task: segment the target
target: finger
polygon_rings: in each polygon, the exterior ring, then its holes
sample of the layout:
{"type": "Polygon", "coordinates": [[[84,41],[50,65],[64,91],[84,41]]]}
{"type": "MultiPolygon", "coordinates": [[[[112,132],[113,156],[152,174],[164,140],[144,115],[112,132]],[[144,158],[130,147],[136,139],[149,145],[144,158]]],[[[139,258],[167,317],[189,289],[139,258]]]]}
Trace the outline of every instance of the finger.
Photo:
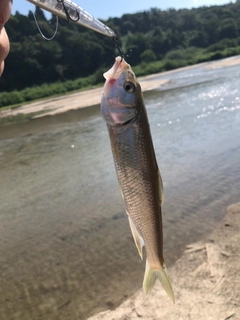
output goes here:
{"type": "Polygon", "coordinates": [[[9,40],[7,34],[5,30],[5,28],[3,28],[0,33],[0,63],[5,59],[9,52],[10,48],[9,40]]]}

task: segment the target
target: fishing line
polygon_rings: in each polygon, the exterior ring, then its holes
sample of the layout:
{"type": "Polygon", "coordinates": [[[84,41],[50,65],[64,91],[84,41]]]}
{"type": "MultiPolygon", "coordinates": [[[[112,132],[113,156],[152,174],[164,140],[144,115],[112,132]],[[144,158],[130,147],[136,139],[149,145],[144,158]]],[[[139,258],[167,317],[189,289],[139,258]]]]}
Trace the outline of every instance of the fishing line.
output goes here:
{"type": "Polygon", "coordinates": [[[56,26],[53,36],[51,38],[47,38],[43,33],[41,30],[37,20],[36,16],[34,12],[32,12],[37,28],[38,28],[39,32],[44,39],[49,41],[53,40],[56,35],[56,32],[57,34],[59,24],[58,23],[58,16],[56,16],[56,26]]]}

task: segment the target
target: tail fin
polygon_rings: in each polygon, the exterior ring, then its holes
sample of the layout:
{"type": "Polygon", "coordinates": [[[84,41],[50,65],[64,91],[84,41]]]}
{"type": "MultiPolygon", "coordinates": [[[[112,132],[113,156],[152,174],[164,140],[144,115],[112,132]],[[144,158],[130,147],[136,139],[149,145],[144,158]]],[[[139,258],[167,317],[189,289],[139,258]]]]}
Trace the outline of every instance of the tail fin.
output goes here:
{"type": "Polygon", "coordinates": [[[169,279],[168,279],[166,266],[167,265],[163,264],[162,270],[155,270],[151,269],[149,265],[147,259],[146,261],[146,266],[144,278],[143,283],[143,289],[146,295],[147,294],[148,294],[154,286],[156,279],[159,279],[164,289],[172,301],[174,304],[175,302],[174,293],[169,279]]]}

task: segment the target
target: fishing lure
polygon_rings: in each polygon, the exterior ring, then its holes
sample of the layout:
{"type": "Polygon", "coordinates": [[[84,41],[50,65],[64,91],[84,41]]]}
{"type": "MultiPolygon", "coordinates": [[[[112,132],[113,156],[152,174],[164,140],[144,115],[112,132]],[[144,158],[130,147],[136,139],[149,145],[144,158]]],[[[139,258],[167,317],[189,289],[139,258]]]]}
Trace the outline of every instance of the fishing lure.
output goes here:
{"type": "MultiPolygon", "coordinates": [[[[85,10],[76,4],[69,0],[26,0],[37,6],[50,12],[58,17],[66,19],[67,23],[71,21],[85,27],[93,30],[104,35],[112,38],[115,46],[118,50],[121,57],[129,57],[132,51],[130,49],[130,54],[124,54],[120,46],[117,35],[113,30],[97,19],[90,14],[85,10]]],[[[55,36],[57,31],[58,25],[58,19],[54,35],[50,38],[46,38],[41,31],[36,19],[35,14],[34,18],[39,31],[45,40],[52,40],[55,36]]]]}
{"type": "Polygon", "coordinates": [[[112,38],[116,37],[116,33],[110,28],[100,21],[94,17],[85,10],[76,4],[69,0],[27,0],[37,6],[50,12],[58,16],[67,20],[67,21],[71,21],[88,28],[93,30],[97,32],[112,38]]]}

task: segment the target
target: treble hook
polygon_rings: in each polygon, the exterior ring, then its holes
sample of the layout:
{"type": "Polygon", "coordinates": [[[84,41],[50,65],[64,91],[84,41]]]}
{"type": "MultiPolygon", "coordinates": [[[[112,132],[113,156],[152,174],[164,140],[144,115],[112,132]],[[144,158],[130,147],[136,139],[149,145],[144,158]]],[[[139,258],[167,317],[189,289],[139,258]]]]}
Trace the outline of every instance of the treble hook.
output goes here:
{"type": "Polygon", "coordinates": [[[118,36],[113,36],[113,41],[115,46],[118,50],[121,57],[121,62],[123,58],[127,58],[131,56],[132,52],[131,48],[129,54],[127,54],[123,53],[123,52],[120,46],[119,41],[117,37],[118,36]]]}
{"type": "Polygon", "coordinates": [[[66,15],[67,21],[66,23],[62,23],[62,21],[60,21],[60,22],[62,26],[66,26],[69,22],[70,21],[75,22],[75,23],[79,21],[80,20],[80,16],[78,11],[76,9],[77,19],[73,19],[71,18],[67,9],[64,3],[64,0],[57,0],[58,3],[62,4],[64,11],[66,15]]]}

